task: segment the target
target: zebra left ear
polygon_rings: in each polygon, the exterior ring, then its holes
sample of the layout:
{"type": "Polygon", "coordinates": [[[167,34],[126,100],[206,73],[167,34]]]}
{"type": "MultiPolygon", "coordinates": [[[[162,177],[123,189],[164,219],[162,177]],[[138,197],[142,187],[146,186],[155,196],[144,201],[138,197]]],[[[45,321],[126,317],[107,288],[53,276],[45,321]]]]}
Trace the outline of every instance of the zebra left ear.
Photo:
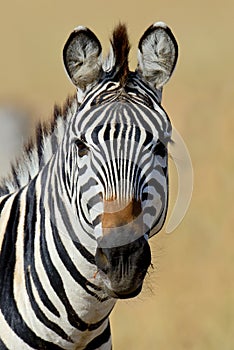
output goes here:
{"type": "Polygon", "coordinates": [[[137,70],[153,88],[160,89],[169,79],[175,67],[177,61],[178,55],[178,46],[175,38],[170,29],[162,22],[157,22],[146,30],[139,42],[138,49],[138,66],[137,70]]]}
{"type": "Polygon", "coordinates": [[[63,52],[63,57],[65,68],[67,73],[74,85],[84,91],[86,90],[88,86],[93,84],[99,79],[101,72],[102,68],[101,59],[102,48],[100,43],[96,36],[92,31],[85,27],[79,26],[71,33],[64,47],[63,52]]]}

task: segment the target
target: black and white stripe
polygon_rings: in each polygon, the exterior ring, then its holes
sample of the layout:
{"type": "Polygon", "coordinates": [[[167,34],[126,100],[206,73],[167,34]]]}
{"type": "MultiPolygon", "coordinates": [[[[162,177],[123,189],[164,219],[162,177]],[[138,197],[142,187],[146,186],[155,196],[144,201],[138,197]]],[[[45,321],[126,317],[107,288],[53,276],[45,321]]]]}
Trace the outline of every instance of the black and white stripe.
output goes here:
{"type": "Polygon", "coordinates": [[[168,117],[161,105],[162,86],[169,78],[174,68],[177,56],[177,45],[170,30],[161,22],[150,27],[144,34],[139,43],[139,64],[136,72],[129,72],[127,57],[130,48],[125,26],[121,25],[114,31],[112,42],[112,52],[104,64],[101,59],[101,46],[95,35],[87,28],[79,27],[71,34],[64,48],[64,62],[68,75],[77,88],[77,97],[69,98],[63,110],[55,106],[54,119],[49,126],[42,125],[38,127],[36,140],[29,142],[21,159],[17,160],[8,178],[3,180],[0,189],[0,350],[61,349],[111,350],[109,315],[116,301],[106,290],[111,284],[99,271],[96,252],[98,243],[102,236],[102,223],[105,202],[114,200],[123,203],[133,200],[141,204],[141,219],[144,224],[144,230],[140,236],[150,237],[161,229],[166,216],[168,196],[167,147],[171,134],[171,125],[168,117]]]}

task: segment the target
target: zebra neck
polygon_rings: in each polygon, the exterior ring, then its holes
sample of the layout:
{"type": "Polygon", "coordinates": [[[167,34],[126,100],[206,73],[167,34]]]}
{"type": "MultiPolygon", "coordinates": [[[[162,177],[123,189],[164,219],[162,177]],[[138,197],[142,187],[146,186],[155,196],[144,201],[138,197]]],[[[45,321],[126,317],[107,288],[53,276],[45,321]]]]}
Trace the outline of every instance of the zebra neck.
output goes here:
{"type": "MultiPolygon", "coordinates": [[[[53,229],[55,228],[63,235],[68,239],[76,239],[74,238],[77,222],[77,216],[75,210],[72,205],[70,197],[69,189],[66,182],[67,178],[67,175],[61,165],[59,153],[59,150],[51,159],[46,165],[42,171],[39,175],[37,180],[40,191],[40,204],[44,209],[44,216],[45,220],[49,220],[48,225],[53,229]]],[[[48,226],[46,224],[45,230],[48,226]]]]}
{"type": "MultiPolygon", "coordinates": [[[[6,209],[13,203],[11,210],[15,220],[11,220],[10,230],[11,238],[5,241],[7,252],[12,251],[4,279],[8,280],[14,277],[13,299],[27,326],[41,338],[50,339],[51,333],[51,325],[57,323],[59,330],[56,342],[63,348],[69,348],[67,338],[71,336],[74,342],[80,342],[81,329],[86,329],[89,337],[89,329],[97,329],[101,324],[105,325],[109,314],[115,302],[107,297],[98,281],[97,272],[93,256],[83,247],[73,240],[66,236],[67,229],[66,225],[62,226],[63,216],[63,211],[69,208],[67,202],[63,200],[63,210],[59,210],[56,194],[60,189],[54,179],[56,172],[50,171],[56,168],[56,155],[33,180],[27,186],[11,196],[6,196],[5,201],[9,201],[6,209]],[[40,321],[41,319],[49,325],[47,329],[40,321]],[[65,332],[68,337],[64,340],[65,332]]],[[[7,283],[4,288],[11,287],[11,283],[7,283]]],[[[4,229],[4,225],[0,226],[0,231],[4,229]]]]}
{"type": "MultiPolygon", "coordinates": [[[[75,291],[79,286],[75,284],[81,283],[84,288],[88,288],[87,299],[97,303],[102,302],[108,307],[100,311],[100,319],[106,315],[109,309],[113,307],[114,301],[109,300],[104,290],[103,281],[97,276],[97,269],[94,256],[96,248],[96,243],[88,237],[84,238],[87,233],[81,231],[82,229],[73,206],[69,198],[64,189],[63,180],[58,172],[59,164],[59,151],[43,169],[36,179],[34,191],[37,210],[37,221],[38,225],[33,234],[36,239],[41,240],[35,245],[40,251],[40,258],[48,275],[51,278],[55,277],[57,271],[65,271],[61,275],[63,285],[69,289],[72,282],[75,291]],[[82,237],[85,242],[82,241],[82,237]]],[[[79,293],[75,292],[71,294],[70,300],[81,309],[79,293]]],[[[92,323],[95,316],[87,310],[90,314],[85,316],[88,317],[85,321],[92,323]]]]}

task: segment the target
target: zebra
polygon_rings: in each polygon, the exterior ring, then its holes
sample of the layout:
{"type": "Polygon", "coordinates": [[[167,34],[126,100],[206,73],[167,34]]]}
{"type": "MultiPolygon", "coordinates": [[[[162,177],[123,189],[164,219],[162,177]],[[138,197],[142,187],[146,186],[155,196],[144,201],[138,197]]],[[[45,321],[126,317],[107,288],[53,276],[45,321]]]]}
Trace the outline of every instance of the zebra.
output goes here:
{"type": "Polygon", "coordinates": [[[178,56],[178,46],[172,31],[162,22],[156,22],[145,31],[139,41],[138,50],[138,65],[134,72],[129,70],[128,59],[130,48],[126,24],[120,24],[113,30],[110,52],[106,59],[102,59],[102,46],[95,34],[84,26],[77,27],[68,37],[63,50],[64,67],[69,78],[76,88],[76,94],[69,97],[62,108],[55,104],[52,122],[38,124],[35,137],[25,147],[23,155],[13,164],[9,176],[1,181],[0,192],[0,350],[61,349],[111,350],[112,346],[109,316],[117,300],[136,297],[141,291],[144,279],[151,264],[151,253],[148,240],[162,228],[166,217],[168,202],[168,145],[171,141],[171,124],[168,116],[161,104],[162,88],[172,75],[178,56]]]}

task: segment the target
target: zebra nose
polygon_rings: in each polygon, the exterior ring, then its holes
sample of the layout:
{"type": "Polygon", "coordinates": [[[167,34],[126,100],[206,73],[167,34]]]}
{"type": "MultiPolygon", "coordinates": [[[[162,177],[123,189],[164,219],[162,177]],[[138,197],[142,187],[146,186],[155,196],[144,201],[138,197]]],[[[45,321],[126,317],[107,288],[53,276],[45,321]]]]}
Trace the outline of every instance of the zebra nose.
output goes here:
{"type": "Polygon", "coordinates": [[[99,247],[106,248],[117,247],[125,245],[135,241],[140,237],[144,236],[144,228],[141,201],[133,199],[127,202],[115,200],[104,201],[104,212],[102,215],[102,228],[101,235],[98,236],[98,243],[99,247]]]}
{"type": "Polygon", "coordinates": [[[102,216],[102,225],[103,229],[108,229],[115,228],[126,225],[133,222],[141,213],[142,211],[141,202],[140,200],[132,199],[132,200],[128,202],[120,200],[114,200],[106,200],[104,203],[104,212],[102,216]]]}
{"type": "Polygon", "coordinates": [[[95,261],[101,277],[105,286],[105,289],[108,295],[115,298],[130,298],[136,296],[140,291],[148,268],[151,262],[151,254],[149,245],[145,238],[142,237],[124,246],[108,248],[97,247],[95,257],[95,261]]]}

